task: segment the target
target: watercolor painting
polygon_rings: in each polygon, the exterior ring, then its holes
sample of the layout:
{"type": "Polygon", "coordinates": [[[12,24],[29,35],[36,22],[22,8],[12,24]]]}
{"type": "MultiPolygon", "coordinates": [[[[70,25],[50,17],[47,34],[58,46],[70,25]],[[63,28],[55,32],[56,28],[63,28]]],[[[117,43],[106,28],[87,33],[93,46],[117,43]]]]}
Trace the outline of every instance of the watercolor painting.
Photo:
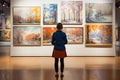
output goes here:
{"type": "Polygon", "coordinates": [[[40,46],[41,44],[41,35],[40,31],[41,33],[40,26],[14,26],[13,29],[13,45],[16,46],[40,46]]]}
{"type": "Polygon", "coordinates": [[[86,44],[93,46],[104,46],[102,47],[107,46],[112,46],[112,25],[86,25],[86,44]]]}
{"type": "Polygon", "coordinates": [[[67,27],[63,29],[63,32],[65,32],[67,36],[68,44],[78,44],[83,43],[83,28],[81,27],[75,27],[77,28],[73,27],[67,27]]]}
{"type": "Polygon", "coordinates": [[[56,28],[54,27],[44,27],[43,30],[43,45],[52,45],[51,42],[53,33],[56,32],[56,28]]]}
{"type": "Polygon", "coordinates": [[[110,3],[87,3],[85,4],[86,18],[86,22],[89,23],[97,23],[101,22],[105,23],[108,22],[108,23],[112,22],[112,12],[113,6],[112,5],[114,4],[110,3]]]}
{"type": "Polygon", "coordinates": [[[14,7],[13,10],[13,24],[16,25],[27,25],[25,24],[30,25],[39,25],[40,24],[41,16],[40,17],[41,14],[40,7],[14,7]]]}
{"type": "Polygon", "coordinates": [[[3,30],[0,30],[0,41],[4,41],[7,42],[5,41],[9,42],[11,38],[11,31],[7,29],[3,30]]]}
{"type": "MultiPolygon", "coordinates": [[[[68,44],[82,44],[83,42],[83,28],[81,27],[75,27],[77,28],[71,27],[65,27],[65,29],[64,27],[62,31],[65,32],[68,40],[68,44]]],[[[51,42],[53,33],[56,32],[56,28],[54,27],[44,27],[43,30],[43,45],[52,45],[51,42]]]]}
{"type": "Polygon", "coordinates": [[[68,24],[73,25],[71,24],[75,25],[73,24],[80,25],[83,23],[83,2],[81,1],[62,1],[61,4],[61,21],[63,24],[70,25],[68,24]]]}
{"type": "Polygon", "coordinates": [[[53,25],[57,23],[57,4],[44,4],[43,7],[43,24],[46,25],[53,25]]]}

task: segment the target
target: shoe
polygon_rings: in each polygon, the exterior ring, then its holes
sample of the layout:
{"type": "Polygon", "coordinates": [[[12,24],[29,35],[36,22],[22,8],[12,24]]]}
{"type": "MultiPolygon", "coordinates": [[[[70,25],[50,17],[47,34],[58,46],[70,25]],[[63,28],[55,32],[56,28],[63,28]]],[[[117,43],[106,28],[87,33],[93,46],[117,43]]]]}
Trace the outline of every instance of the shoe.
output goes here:
{"type": "Polygon", "coordinates": [[[64,77],[64,75],[62,71],[60,76],[63,77],[64,77]]]}
{"type": "Polygon", "coordinates": [[[55,75],[55,77],[59,77],[58,71],[55,75]]]}

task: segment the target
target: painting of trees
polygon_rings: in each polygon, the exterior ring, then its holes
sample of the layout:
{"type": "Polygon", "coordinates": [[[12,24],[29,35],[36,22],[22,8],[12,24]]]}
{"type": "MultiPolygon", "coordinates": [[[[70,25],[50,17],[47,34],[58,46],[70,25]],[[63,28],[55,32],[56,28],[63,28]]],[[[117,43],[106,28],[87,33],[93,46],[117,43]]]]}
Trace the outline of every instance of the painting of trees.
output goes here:
{"type": "Polygon", "coordinates": [[[81,27],[75,27],[77,28],[71,27],[66,27],[62,30],[66,33],[68,41],[69,44],[78,44],[83,43],[83,28],[81,27]]]}
{"type": "Polygon", "coordinates": [[[41,38],[40,27],[38,26],[34,26],[36,27],[32,26],[28,27],[29,26],[14,26],[13,29],[13,45],[16,46],[34,46],[38,45],[36,46],[41,45],[41,38]]]}
{"type": "Polygon", "coordinates": [[[107,46],[111,47],[112,45],[112,25],[86,25],[86,45],[89,46],[101,46],[102,47],[107,46]]]}
{"type": "Polygon", "coordinates": [[[43,24],[46,25],[52,25],[57,23],[57,4],[44,4],[43,7],[43,24]]]}
{"type": "Polygon", "coordinates": [[[86,21],[87,23],[91,23],[96,22],[96,23],[103,22],[112,22],[112,3],[86,3],[85,6],[86,11],[85,9],[86,13],[86,21]]]}
{"type": "Polygon", "coordinates": [[[61,4],[61,22],[64,24],[82,24],[83,23],[83,19],[82,14],[83,16],[82,12],[83,10],[83,6],[82,1],[62,1],[61,4]]]}
{"type": "Polygon", "coordinates": [[[34,24],[32,25],[36,24],[40,24],[41,16],[39,15],[41,15],[40,11],[41,13],[40,8],[41,7],[14,7],[13,10],[13,24],[17,25],[21,25],[22,23],[22,25],[27,24],[34,24]]]}
{"type": "Polygon", "coordinates": [[[56,28],[54,27],[44,27],[43,30],[43,45],[51,45],[52,34],[56,31],[56,28]]]}

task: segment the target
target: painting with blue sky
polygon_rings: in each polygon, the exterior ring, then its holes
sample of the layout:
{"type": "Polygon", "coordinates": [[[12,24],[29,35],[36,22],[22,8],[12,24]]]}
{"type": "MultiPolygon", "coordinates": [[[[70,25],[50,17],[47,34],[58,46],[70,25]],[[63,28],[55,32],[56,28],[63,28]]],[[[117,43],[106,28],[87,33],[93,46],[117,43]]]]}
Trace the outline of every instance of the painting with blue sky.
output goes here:
{"type": "Polygon", "coordinates": [[[111,48],[112,44],[112,25],[86,25],[86,46],[104,46],[102,47],[106,46],[110,46],[111,48]]]}
{"type": "Polygon", "coordinates": [[[110,3],[86,3],[85,6],[86,11],[85,9],[86,13],[86,22],[89,23],[100,23],[98,22],[107,23],[105,22],[110,23],[112,22],[112,10],[113,6],[112,5],[114,4],[110,3]]]}
{"type": "Polygon", "coordinates": [[[43,24],[46,25],[53,25],[57,23],[57,4],[44,4],[43,7],[43,24]]]}

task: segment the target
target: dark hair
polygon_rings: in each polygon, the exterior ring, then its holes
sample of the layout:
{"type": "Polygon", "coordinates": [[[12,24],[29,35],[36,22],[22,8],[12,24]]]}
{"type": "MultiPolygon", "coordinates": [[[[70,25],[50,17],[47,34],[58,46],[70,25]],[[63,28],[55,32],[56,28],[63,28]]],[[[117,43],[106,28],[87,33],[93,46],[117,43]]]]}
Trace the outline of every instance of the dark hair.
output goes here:
{"type": "Polygon", "coordinates": [[[61,30],[63,27],[62,23],[57,23],[57,29],[61,30]]]}

